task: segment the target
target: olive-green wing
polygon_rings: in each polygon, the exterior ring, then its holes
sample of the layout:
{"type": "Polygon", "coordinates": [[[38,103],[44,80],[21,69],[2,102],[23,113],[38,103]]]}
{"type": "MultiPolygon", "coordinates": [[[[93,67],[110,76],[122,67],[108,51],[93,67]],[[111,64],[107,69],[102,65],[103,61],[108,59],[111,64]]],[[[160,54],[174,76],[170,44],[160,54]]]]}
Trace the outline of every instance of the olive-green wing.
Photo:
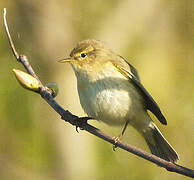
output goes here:
{"type": "Polygon", "coordinates": [[[128,69],[125,65],[125,67],[122,67],[120,63],[119,64],[115,63],[114,64],[121,73],[132,80],[132,82],[137,89],[141,92],[145,100],[146,106],[146,108],[152,112],[158,119],[162,124],[166,125],[167,123],[167,122],[161,111],[159,107],[152,97],[147,91],[141,83],[136,69],[126,61],[123,59],[129,66],[128,69]]]}

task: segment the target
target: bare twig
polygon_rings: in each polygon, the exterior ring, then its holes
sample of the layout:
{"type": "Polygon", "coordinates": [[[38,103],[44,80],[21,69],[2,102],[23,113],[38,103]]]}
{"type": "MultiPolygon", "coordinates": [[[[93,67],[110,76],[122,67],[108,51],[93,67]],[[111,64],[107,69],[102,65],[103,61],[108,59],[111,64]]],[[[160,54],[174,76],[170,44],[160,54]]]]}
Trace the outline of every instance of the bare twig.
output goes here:
{"type": "Polygon", "coordinates": [[[11,49],[13,53],[13,54],[18,61],[19,57],[19,56],[12,41],[11,35],[10,35],[7,23],[6,16],[6,8],[4,8],[4,16],[3,17],[4,21],[4,25],[8,38],[9,43],[11,47],[11,49]]]}
{"type": "Polygon", "coordinates": [[[17,60],[17,61],[21,62],[29,74],[30,74],[37,79],[40,83],[41,84],[42,84],[38,77],[32,68],[26,56],[24,55],[19,55],[17,52],[13,42],[10,34],[9,31],[6,18],[6,8],[4,8],[3,18],[4,20],[4,25],[8,39],[9,43],[11,47],[11,49],[13,53],[13,54],[17,60]]]}
{"type": "MultiPolygon", "coordinates": [[[[30,74],[38,80],[42,86],[40,89],[39,93],[56,112],[60,115],[62,119],[77,127],[79,127],[84,130],[114,145],[115,143],[114,139],[106,134],[100,130],[88,124],[86,120],[90,118],[78,118],[80,117],[74,115],[70,112],[68,110],[64,110],[53,98],[50,92],[44,87],[36,74],[30,64],[26,56],[24,55],[18,55],[10,35],[6,19],[6,10],[4,7],[4,25],[9,42],[12,50],[13,54],[17,60],[17,61],[21,62],[29,74],[30,74]]],[[[158,165],[165,168],[169,171],[178,173],[189,177],[194,177],[194,170],[175,164],[172,163],[162,159],[156,156],[131,145],[127,144],[123,142],[119,142],[118,141],[117,146],[124,150],[125,150],[145,159],[158,165]]]]}

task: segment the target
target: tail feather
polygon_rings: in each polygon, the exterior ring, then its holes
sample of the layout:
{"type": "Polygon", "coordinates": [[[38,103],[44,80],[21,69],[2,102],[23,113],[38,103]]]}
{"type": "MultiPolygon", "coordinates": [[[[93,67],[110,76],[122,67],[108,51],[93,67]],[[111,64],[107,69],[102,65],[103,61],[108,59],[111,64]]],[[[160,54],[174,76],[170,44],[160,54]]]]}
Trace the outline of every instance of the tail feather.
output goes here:
{"type": "Polygon", "coordinates": [[[178,155],[175,151],[163,136],[157,127],[153,124],[154,126],[147,131],[143,133],[143,135],[152,153],[153,154],[161,158],[174,163],[179,159],[178,155]]]}

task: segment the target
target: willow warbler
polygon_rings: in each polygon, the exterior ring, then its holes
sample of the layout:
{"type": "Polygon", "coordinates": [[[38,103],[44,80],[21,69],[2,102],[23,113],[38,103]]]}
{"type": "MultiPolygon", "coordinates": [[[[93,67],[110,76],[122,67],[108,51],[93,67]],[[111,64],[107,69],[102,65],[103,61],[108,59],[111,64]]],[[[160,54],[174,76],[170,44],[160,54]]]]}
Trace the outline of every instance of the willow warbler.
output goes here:
{"type": "Polygon", "coordinates": [[[103,45],[100,41],[94,40],[84,40],[77,45],[70,53],[70,57],[62,60],[60,62],[70,62],[77,78],[77,87],[81,105],[82,107],[89,117],[102,121],[110,125],[123,125],[124,129],[119,137],[121,138],[125,131],[128,123],[132,125],[144,138],[153,154],[157,156],[173,163],[179,159],[177,154],[163,136],[152,120],[147,111],[150,110],[162,124],[166,125],[167,121],[161,112],[159,107],[152,97],[143,86],[140,81],[137,70],[122,57],[103,45]]]}

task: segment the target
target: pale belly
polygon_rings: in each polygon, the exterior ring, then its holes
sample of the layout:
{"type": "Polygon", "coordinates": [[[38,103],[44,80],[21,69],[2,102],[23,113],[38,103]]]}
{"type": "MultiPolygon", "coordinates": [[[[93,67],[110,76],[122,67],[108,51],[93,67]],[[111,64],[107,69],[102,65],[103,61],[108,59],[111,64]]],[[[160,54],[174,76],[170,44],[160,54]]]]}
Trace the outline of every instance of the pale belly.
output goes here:
{"type": "Polygon", "coordinates": [[[110,78],[106,79],[102,79],[88,85],[84,86],[80,86],[78,81],[78,90],[81,104],[85,112],[91,117],[104,122],[110,125],[121,125],[128,121],[132,122],[136,122],[139,113],[146,110],[144,110],[142,97],[139,94],[133,85],[128,80],[124,79],[115,78],[111,79],[110,78]]]}

